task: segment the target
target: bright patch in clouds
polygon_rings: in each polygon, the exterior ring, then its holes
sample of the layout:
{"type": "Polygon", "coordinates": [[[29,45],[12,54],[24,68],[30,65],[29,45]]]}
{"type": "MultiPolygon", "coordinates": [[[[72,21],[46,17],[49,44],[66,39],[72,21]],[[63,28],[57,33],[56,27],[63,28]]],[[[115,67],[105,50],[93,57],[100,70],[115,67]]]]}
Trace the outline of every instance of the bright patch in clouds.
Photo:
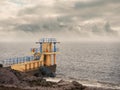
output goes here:
{"type": "Polygon", "coordinates": [[[18,5],[19,6],[23,6],[24,4],[25,3],[20,0],[10,0],[10,2],[12,2],[18,5]]]}

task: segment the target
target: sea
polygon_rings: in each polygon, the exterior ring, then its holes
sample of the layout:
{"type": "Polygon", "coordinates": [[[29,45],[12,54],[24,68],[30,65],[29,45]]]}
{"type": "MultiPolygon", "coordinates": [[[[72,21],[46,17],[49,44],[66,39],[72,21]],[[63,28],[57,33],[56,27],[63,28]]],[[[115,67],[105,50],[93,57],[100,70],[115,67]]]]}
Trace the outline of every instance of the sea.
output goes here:
{"type": "MultiPolygon", "coordinates": [[[[69,80],[76,80],[82,83],[92,85],[98,85],[102,86],[103,85],[109,87],[120,87],[120,42],[116,42],[118,41],[114,42],[62,42],[56,46],[59,48],[59,52],[60,52],[57,56],[57,65],[56,78],[59,78],[69,80]]],[[[31,55],[30,49],[35,47],[39,47],[39,45],[38,45],[33,42],[1,42],[0,45],[0,60],[4,60],[9,58],[20,57],[28,55],[28,56],[31,55]]]]}

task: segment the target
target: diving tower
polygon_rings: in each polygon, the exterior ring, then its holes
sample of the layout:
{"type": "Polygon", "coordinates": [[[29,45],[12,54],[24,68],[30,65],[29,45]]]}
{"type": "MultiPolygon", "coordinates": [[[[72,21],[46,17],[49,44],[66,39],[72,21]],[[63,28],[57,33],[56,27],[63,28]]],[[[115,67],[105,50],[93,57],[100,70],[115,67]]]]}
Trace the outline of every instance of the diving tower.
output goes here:
{"type": "Polygon", "coordinates": [[[33,56],[28,57],[24,58],[26,57],[22,57],[22,59],[17,58],[11,59],[7,61],[8,60],[4,61],[6,60],[3,61],[3,65],[6,64],[6,65],[11,67],[12,69],[17,70],[23,72],[27,72],[33,70],[35,70],[41,67],[47,67],[56,66],[56,54],[60,53],[59,52],[59,49],[57,48],[57,44],[61,42],[56,42],[58,41],[54,38],[43,38],[41,39],[37,42],[35,43],[40,45],[39,46],[38,48],[33,48],[31,49],[32,55],[33,56]]]}

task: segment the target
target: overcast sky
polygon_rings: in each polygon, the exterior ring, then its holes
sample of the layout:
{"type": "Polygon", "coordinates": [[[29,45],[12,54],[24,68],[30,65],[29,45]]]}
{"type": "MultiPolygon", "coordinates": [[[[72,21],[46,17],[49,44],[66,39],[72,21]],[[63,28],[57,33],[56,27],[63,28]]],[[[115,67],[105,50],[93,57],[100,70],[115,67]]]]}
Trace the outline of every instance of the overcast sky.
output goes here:
{"type": "MultiPolygon", "coordinates": [[[[101,37],[105,36],[106,37],[110,37],[119,36],[120,30],[120,0],[0,0],[0,41],[4,41],[25,40],[38,39],[36,38],[51,36],[58,37],[56,36],[61,37],[61,35],[76,38],[81,37],[87,37],[96,36],[101,37]],[[37,36],[35,38],[34,34],[35,35],[37,36]]],[[[63,39],[66,38],[65,36],[63,39]]]]}

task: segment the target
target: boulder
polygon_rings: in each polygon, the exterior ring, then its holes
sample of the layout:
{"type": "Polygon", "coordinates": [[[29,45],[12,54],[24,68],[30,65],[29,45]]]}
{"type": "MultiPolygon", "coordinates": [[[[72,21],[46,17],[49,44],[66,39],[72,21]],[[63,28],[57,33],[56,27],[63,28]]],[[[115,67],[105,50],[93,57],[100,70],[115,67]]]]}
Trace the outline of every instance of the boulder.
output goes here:
{"type": "Polygon", "coordinates": [[[39,76],[41,76],[42,73],[42,76],[47,77],[55,77],[56,76],[54,72],[52,72],[49,68],[45,67],[42,67],[38,70],[40,71],[36,74],[39,76]]]}
{"type": "Polygon", "coordinates": [[[20,81],[19,80],[16,75],[9,70],[10,69],[0,68],[0,84],[19,84],[20,81]]]}
{"type": "Polygon", "coordinates": [[[0,68],[4,67],[2,66],[4,65],[0,64],[0,68]]]}

